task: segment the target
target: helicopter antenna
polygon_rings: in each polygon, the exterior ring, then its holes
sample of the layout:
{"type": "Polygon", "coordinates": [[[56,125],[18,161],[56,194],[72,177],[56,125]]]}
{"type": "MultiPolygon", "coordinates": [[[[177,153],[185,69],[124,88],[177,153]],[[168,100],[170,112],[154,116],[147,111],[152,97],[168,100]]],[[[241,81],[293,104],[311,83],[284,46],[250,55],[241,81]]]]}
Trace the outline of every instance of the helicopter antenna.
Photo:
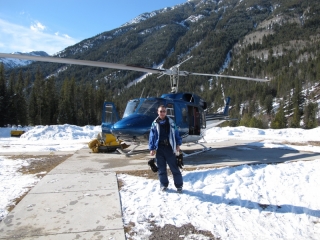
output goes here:
{"type": "Polygon", "coordinates": [[[211,78],[207,81],[209,81],[209,90],[213,89],[212,88],[212,84],[213,78],[211,78]]]}
{"type": "Polygon", "coordinates": [[[145,87],[144,87],[141,94],[140,98],[142,98],[143,93],[145,89],[145,87]]]}
{"type": "MultiPolygon", "coordinates": [[[[226,105],[226,99],[223,86],[222,82],[220,82],[221,86],[222,95],[223,95],[224,104],[226,105]]],[[[216,76],[217,83],[219,83],[218,79],[219,81],[219,77],[217,76],[216,76]]],[[[212,78],[209,80],[211,86],[213,79],[212,78]]]]}
{"type": "Polygon", "coordinates": [[[223,86],[222,81],[221,83],[221,89],[223,97],[224,102],[226,105],[226,100],[223,86]]]}
{"type": "Polygon", "coordinates": [[[193,97],[193,93],[192,95],[189,102],[192,102],[193,97]]]}

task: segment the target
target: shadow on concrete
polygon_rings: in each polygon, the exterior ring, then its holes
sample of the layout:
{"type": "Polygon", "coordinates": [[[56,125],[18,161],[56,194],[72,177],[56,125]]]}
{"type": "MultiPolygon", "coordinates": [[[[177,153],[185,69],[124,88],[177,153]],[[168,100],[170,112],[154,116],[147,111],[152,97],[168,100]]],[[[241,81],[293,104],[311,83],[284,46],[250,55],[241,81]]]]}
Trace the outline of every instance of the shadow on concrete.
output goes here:
{"type": "MultiPolygon", "coordinates": [[[[279,148],[264,148],[263,143],[255,142],[250,142],[243,144],[239,144],[232,146],[225,146],[214,148],[214,144],[211,144],[214,149],[210,151],[191,156],[184,159],[185,165],[189,165],[194,166],[210,164],[225,165],[254,164],[271,163],[278,163],[290,161],[313,160],[320,158],[320,153],[306,152],[299,151],[289,147],[285,145],[279,148]]],[[[187,154],[191,153],[195,151],[200,151],[201,147],[195,147],[191,150],[184,150],[187,154]]]]}

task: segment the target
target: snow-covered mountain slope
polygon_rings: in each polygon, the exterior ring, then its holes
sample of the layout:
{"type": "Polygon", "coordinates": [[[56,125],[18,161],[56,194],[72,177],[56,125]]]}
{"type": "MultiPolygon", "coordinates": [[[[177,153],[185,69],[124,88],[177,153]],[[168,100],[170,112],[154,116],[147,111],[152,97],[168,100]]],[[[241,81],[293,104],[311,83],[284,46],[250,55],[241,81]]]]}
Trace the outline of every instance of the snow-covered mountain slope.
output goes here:
{"type": "MultiPolygon", "coordinates": [[[[4,58],[0,58],[0,62],[2,62],[3,63],[5,68],[8,69],[14,68],[17,67],[25,66],[33,62],[34,61],[28,60],[4,58]]],[[[29,55],[36,56],[49,56],[46,52],[42,51],[33,51],[28,53],[14,52],[13,54],[29,55]]]]}

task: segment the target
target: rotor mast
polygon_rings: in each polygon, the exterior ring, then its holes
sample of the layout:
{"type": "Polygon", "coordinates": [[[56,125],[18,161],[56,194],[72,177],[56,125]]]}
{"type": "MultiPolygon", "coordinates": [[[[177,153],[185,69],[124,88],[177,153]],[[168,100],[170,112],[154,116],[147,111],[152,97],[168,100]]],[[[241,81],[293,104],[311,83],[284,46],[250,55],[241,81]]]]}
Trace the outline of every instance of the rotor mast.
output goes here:
{"type": "Polygon", "coordinates": [[[178,91],[179,75],[179,68],[177,67],[172,67],[172,69],[174,73],[175,74],[170,75],[171,91],[171,93],[177,93],[178,91]]]}
{"type": "Polygon", "coordinates": [[[171,93],[177,93],[178,91],[179,80],[179,76],[181,75],[179,68],[183,63],[191,59],[193,57],[191,56],[182,62],[170,68],[171,72],[170,77],[171,89],[171,93]]]}

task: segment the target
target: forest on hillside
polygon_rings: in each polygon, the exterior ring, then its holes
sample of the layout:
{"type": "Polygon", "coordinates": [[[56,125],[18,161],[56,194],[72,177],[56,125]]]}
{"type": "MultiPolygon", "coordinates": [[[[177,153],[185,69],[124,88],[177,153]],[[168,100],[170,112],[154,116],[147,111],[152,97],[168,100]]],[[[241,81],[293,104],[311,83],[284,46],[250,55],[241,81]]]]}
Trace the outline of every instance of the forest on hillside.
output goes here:
{"type": "MultiPolygon", "coordinates": [[[[204,76],[180,77],[179,91],[198,94],[209,103],[208,113],[217,112],[224,104],[224,95],[231,97],[231,117],[239,120],[225,123],[225,125],[237,126],[241,125],[262,128],[277,128],[294,127],[313,128],[319,125],[319,110],[317,102],[320,98],[320,7],[316,0],[302,1],[274,0],[244,1],[230,0],[224,2],[224,6],[214,1],[205,1],[205,5],[196,0],[170,11],[166,11],[138,24],[130,25],[94,36],[62,51],[58,56],[72,58],[104,61],[152,67],[163,63],[163,68],[169,68],[192,55],[192,59],[182,64],[180,69],[194,72],[211,73],[262,78],[269,77],[271,83],[259,83],[247,81],[216,78],[211,81],[204,76]],[[197,22],[185,21],[191,16],[204,16],[197,22]],[[229,53],[230,57],[227,68],[222,68],[229,53]]],[[[114,102],[121,116],[128,100],[140,97],[159,96],[170,91],[169,77],[148,76],[141,82],[128,87],[131,82],[144,74],[139,72],[76,66],[48,63],[33,63],[29,66],[7,70],[0,64],[0,126],[11,125],[47,125],[54,124],[97,125],[101,123],[102,106],[104,101],[114,102]]]]}

